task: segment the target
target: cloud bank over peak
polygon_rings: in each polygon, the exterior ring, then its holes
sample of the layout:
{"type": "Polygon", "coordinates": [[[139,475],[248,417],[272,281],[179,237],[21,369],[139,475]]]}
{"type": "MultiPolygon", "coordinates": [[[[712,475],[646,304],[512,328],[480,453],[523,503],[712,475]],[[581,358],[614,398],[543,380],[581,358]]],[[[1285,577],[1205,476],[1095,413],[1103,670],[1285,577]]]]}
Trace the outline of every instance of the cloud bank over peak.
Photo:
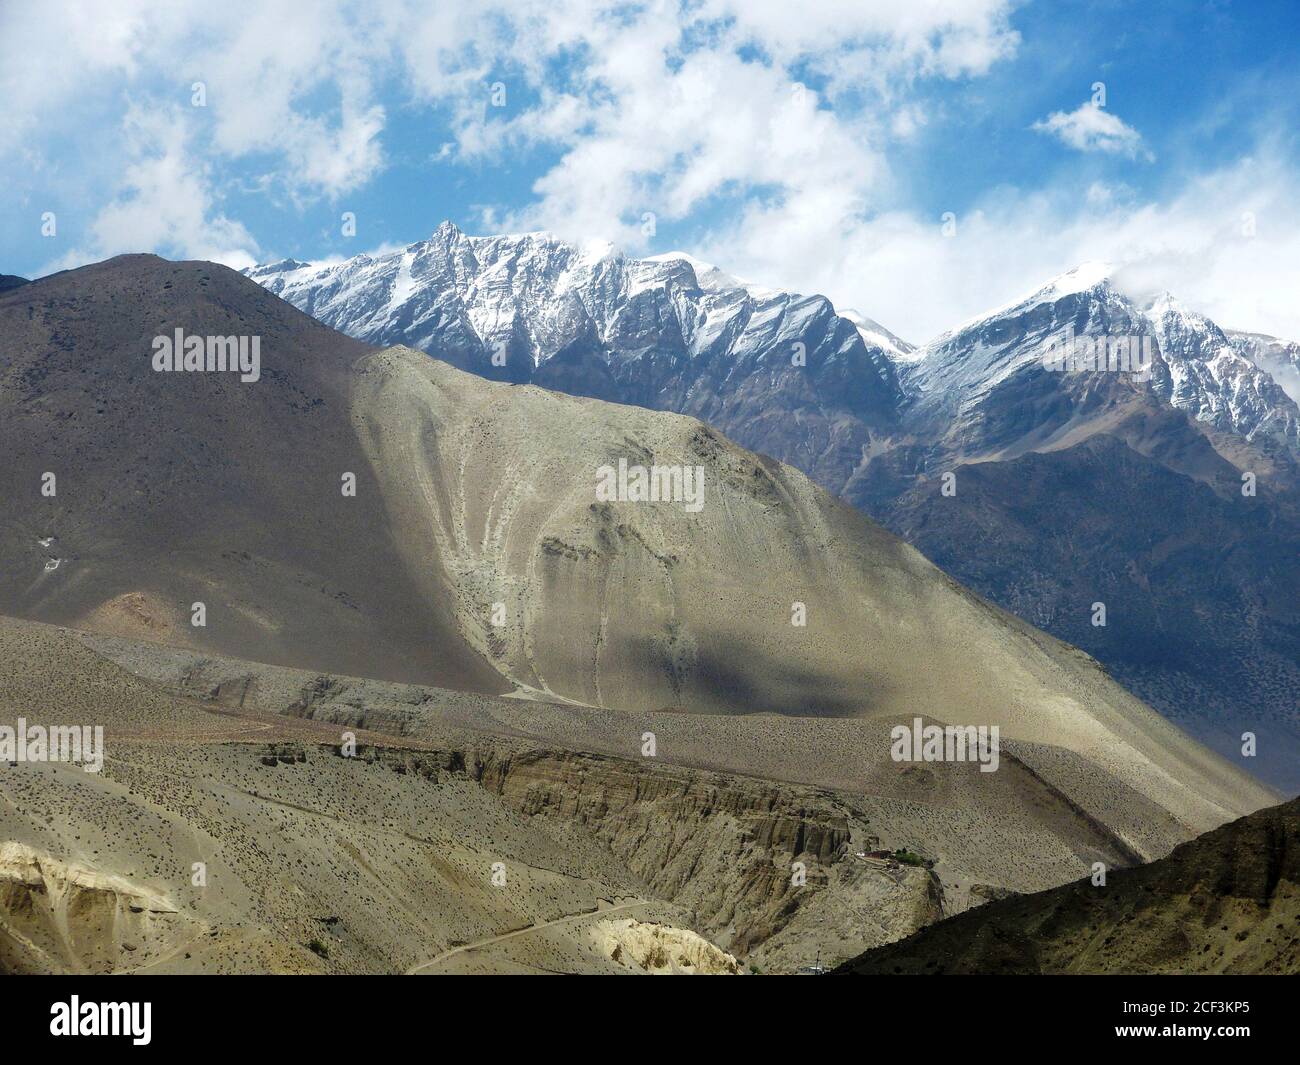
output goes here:
{"type": "MultiPolygon", "coordinates": [[[[1197,116],[1161,71],[1150,41],[1079,35],[1079,56],[1053,48],[1069,17],[1008,0],[832,0],[802,7],[778,1],[497,0],[432,6],[412,0],[322,0],[307,18],[299,4],[276,0],[254,6],[125,0],[111,5],[7,5],[0,9],[0,177],[12,193],[0,216],[5,270],[29,275],[134,249],[243,265],[270,257],[344,258],[367,246],[409,244],[445,216],[476,232],[548,230],[577,243],[603,239],[636,256],[683,248],[757,284],[825,294],[918,341],[1091,258],[1169,272],[1163,284],[1228,320],[1284,335],[1300,336],[1300,313],[1284,293],[1297,242],[1289,206],[1300,189],[1287,100],[1300,97],[1275,75],[1216,89],[1197,116]],[[1131,123],[1090,100],[1071,111],[1054,108],[1105,74],[1131,123]],[[58,239],[39,236],[44,212],[58,213],[58,239]],[[1144,93],[1138,79],[1150,75],[1167,89],[1144,93]],[[345,214],[361,221],[355,234],[339,226],[345,214]]],[[[1251,57],[1285,35],[1249,41],[1251,57]]]]}

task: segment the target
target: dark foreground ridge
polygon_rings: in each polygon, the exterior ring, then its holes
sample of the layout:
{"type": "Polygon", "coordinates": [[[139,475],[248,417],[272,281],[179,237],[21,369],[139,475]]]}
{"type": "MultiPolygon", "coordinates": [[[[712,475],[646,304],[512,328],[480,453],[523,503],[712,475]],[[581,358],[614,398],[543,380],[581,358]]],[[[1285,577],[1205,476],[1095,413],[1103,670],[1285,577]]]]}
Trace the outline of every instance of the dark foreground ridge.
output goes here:
{"type": "Polygon", "coordinates": [[[836,974],[1052,974],[1075,973],[1112,974],[1294,974],[1300,971],[1300,798],[1226,824],[1176,848],[1169,856],[1138,868],[1108,872],[1106,886],[1095,886],[1087,879],[1035,894],[1001,900],[935,924],[899,942],[870,950],[836,970],[836,974]]]}

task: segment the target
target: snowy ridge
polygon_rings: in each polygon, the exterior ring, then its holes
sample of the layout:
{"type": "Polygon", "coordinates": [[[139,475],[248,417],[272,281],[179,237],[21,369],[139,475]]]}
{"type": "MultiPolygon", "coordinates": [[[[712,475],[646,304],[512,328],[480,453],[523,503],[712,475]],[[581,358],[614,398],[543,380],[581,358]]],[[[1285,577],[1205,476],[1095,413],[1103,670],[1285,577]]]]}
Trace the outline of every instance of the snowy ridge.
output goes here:
{"type": "Polygon", "coordinates": [[[449,222],[441,224],[431,238],[386,255],[362,255],[337,263],[305,264],[292,259],[247,270],[246,275],[333,328],[376,344],[402,343],[471,363],[501,349],[540,368],[575,342],[597,347],[606,361],[638,359],[649,352],[670,357],[704,358],[725,355],[741,366],[781,356],[788,367],[796,344],[803,344],[810,368],[840,363],[880,381],[889,403],[895,386],[892,359],[911,353],[912,347],[869,319],[840,317],[827,299],[770,289],[741,280],[686,253],[674,252],[642,259],[630,258],[603,241],[577,246],[545,232],[509,236],[469,237],[449,222]]]}
{"type": "Polygon", "coordinates": [[[1264,334],[1225,330],[1227,338],[1233,349],[1260,369],[1269,374],[1294,402],[1300,405],[1300,344],[1264,334]]]}
{"type": "Polygon", "coordinates": [[[925,348],[934,348],[993,319],[1012,317],[1040,305],[1054,303],[1067,296],[1084,293],[1102,286],[1114,272],[1114,267],[1108,263],[1097,261],[1088,261],[1054,278],[1019,298],[970,318],[930,341],[925,348]]]}
{"type": "MultiPolygon", "coordinates": [[[[1150,337],[1154,354],[1149,379],[1132,383],[1200,421],[1250,440],[1270,436],[1300,454],[1300,347],[1257,334],[1228,333],[1166,294],[1138,301],[1116,287],[1112,264],[1087,261],[1003,306],[984,313],[917,349],[856,309],[835,309],[827,299],[756,286],[683,251],[633,259],[603,240],[574,245],[546,232],[473,238],[446,222],[429,239],[390,253],[315,264],[290,259],[244,271],[248,276],[328,325],[374,344],[410,344],[479,371],[492,354],[509,353],[514,380],[531,380],[561,353],[595,353],[620,382],[612,398],[712,416],[710,403],[725,390],[738,394],[761,371],[769,378],[802,344],[810,369],[830,372],[840,395],[823,395],[815,403],[897,414],[919,425],[987,416],[1004,388],[1040,367],[1047,344],[1074,336],[1150,337]],[[697,394],[698,375],[709,375],[708,385],[697,394]]],[[[570,376],[559,387],[583,380],[570,376]]]]}
{"type": "Polygon", "coordinates": [[[995,403],[997,390],[1022,373],[1039,371],[1049,344],[1064,344],[1072,338],[1150,338],[1152,357],[1149,381],[1132,378],[1133,387],[1149,387],[1160,399],[1197,420],[1250,440],[1270,436],[1300,454],[1300,407],[1269,371],[1300,366],[1300,358],[1291,363],[1286,345],[1270,339],[1233,341],[1214,321],[1189,309],[1167,292],[1138,300],[1116,288],[1110,264],[1086,263],[1037,288],[1027,296],[978,317],[943,335],[915,353],[902,369],[902,386],[913,398],[920,416],[962,417],[995,403]]]}

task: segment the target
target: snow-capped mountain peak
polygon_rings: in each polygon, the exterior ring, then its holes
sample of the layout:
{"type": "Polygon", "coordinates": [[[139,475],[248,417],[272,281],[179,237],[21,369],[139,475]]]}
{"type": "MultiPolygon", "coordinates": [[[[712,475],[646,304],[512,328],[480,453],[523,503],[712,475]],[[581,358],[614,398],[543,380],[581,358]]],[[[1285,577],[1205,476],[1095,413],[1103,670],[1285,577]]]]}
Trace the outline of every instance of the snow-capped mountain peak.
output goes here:
{"type": "Polygon", "coordinates": [[[643,258],[639,261],[646,263],[684,263],[690,266],[701,289],[705,291],[720,292],[750,289],[750,285],[712,264],[680,251],[673,251],[643,258]]]}
{"type": "MultiPolygon", "coordinates": [[[[1136,299],[1116,285],[1113,265],[1091,261],[1046,282],[1022,298],[977,317],[926,345],[904,369],[902,387],[915,397],[917,410],[937,417],[977,419],[987,417],[999,394],[1024,374],[1044,372],[1044,355],[1063,346],[1124,343],[1141,352],[1151,371],[1123,377],[1134,387],[1152,389],[1159,398],[1214,428],[1253,440],[1262,436],[1279,439],[1294,451],[1300,451],[1300,410],[1267,371],[1232,344],[1223,330],[1209,318],[1192,310],[1167,291],[1136,299]]],[[[1076,383],[1072,374],[1056,380],[1064,388],[1076,383]]],[[[1020,394],[1018,384],[1004,394],[1020,394]]]]}
{"type": "Polygon", "coordinates": [[[1092,291],[1102,286],[1109,285],[1116,269],[1112,263],[1101,261],[1085,261],[1077,266],[1052,278],[1022,297],[991,313],[1000,316],[1012,310],[1056,302],[1067,297],[1092,291]]]}
{"type": "Polygon", "coordinates": [[[1229,342],[1237,352],[1273,378],[1292,400],[1300,404],[1300,344],[1265,334],[1230,330],[1224,330],[1229,342]]]}
{"type": "Polygon", "coordinates": [[[925,345],[926,350],[936,348],[955,337],[978,328],[989,320],[1009,318],[1046,304],[1054,304],[1063,298],[1109,287],[1115,268],[1112,264],[1100,261],[1087,261],[1072,269],[1056,276],[1019,297],[968,319],[948,330],[925,345]]]}
{"type": "Polygon", "coordinates": [[[876,321],[851,308],[838,308],[838,314],[853,324],[866,343],[880,348],[888,353],[895,362],[906,362],[915,361],[920,355],[919,349],[914,345],[900,338],[876,321]]]}
{"type": "MultiPolygon", "coordinates": [[[[811,314],[827,319],[832,334],[840,317],[824,297],[799,295],[752,284],[682,251],[631,259],[605,241],[574,245],[548,232],[470,238],[450,222],[443,222],[429,239],[389,253],[318,264],[287,260],[246,270],[247,275],[326,323],[378,344],[400,341],[427,349],[525,348],[536,367],[582,336],[612,347],[653,343],[663,350],[703,355],[723,343],[739,356],[775,342],[802,342],[792,329],[811,314]],[[641,301],[654,302],[653,329],[641,301]]],[[[878,325],[858,316],[845,322],[838,344],[853,334],[877,355],[863,354],[886,378],[892,377],[887,358],[909,353],[912,347],[878,325]]]]}
{"type": "Polygon", "coordinates": [[[373,344],[407,344],[482,376],[698,417],[751,449],[793,460],[823,483],[840,489],[858,466],[873,439],[895,425],[902,399],[895,362],[912,348],[869,318],[841,316],[826,297],[762,288],[683,251],[635,259],[604,242],[576,244],[547,233],[471,237],[445,222],[428,239],[390,252],[313,265],[293,261],[252,268],[246,274],[321,322],[373,344]]]}
{"type": "MultiPolygon", "coordinates": [[[[1144,390],[1204,423],[1253,441],[1263,434],[1300,452],[1300,411],[1262,363],[1274,347],[1229,338],[1215,323],[1164,292],[1140,300],[1120,290],[1112,264],[1088,261],[1034,288],[1029,294],[973,319],[918,350],[856,309],[836,309],[826,298],[762,288],[683,251],[632,259],[605,241],[573,244],[547,232],[473,238],[446,221],[428,239],[397,250],[311,265],[292,258],[246,271],[249,276],[327,324],[373,344],[405,343],[490,376],[696,414],[735,434],[723,411],[734,406],[736,419],[774,418],[783,410],[797,421],[805,411],[852,411],[854,418],[888,425],[902,417],[980,437],[977,426],[1007,403],[1024,401],[1024,376],[1044,373],[1044,354],[1053,344],[1126,337],[1148,354],[1150,371],[1108,382],[1144,390]],[[768,396],[770,411],[757,406],[757,396],[768,396]]],[[[1052,374],[1044,403],[1063,389],[1088,389],[1093,378],[1052,374]]],[[[837,470],[852,462],[852,450],[829,432],[820,445],[834,450],[837,470]]],[[[770,449],[771,423],[759,433],[738,436],[748,445],[770,449]]]]}

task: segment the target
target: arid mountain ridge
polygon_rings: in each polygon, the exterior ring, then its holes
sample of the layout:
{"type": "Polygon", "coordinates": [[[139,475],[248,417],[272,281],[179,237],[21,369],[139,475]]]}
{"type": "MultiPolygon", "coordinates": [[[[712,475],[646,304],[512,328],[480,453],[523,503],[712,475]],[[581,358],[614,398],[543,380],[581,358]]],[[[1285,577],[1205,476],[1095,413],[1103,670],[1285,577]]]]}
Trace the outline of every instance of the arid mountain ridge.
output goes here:
{"type": "Polygon", "coordinates": [[[546,234],[479,238],[444,223],[430,239],[386,255],[316,265],[290,260],[251,269],[248,275],[333,327],[373,343],[411,345],[475,373],[696,416],[742,444],[793,465],[923,550],[959,579],[995,602],[1093,654],[1134,691],[1220,752],[1286,789],[1300,788],[1300,617],[1300,577],[1293,561],[1300,549],[1300,412],[1290,394],[1291,349],[1271,338],[1228,331],[1162,292],[1139,297],[1125,290],[1122,272],[1090,263],[917,349],[855,311],[838,311],[827,299],[756,287],[681,253],[634,260],[607,246],[577,247],[546,234]],[[1148,373],[1049,372],[1041,362],[1052,344],[1126,337],[1152,361],[1148,373]],[[1240,757],[1245,731],[1259,740],[1254,758],[1240,757]],[[1097,601],[1107,604],[1107,624],[1092,624],[1097,601]]]}
{"type": "Polygon", "coordinates": [[[1119,866],[1156,858],[1189,837],[1276,800],[1270,791],[1189,738],[1115,684],[1093,660],[966,591],[914,550],[784,464],[743,450],[697,419],[481,379],[409,348],[378,349],[331,331],[232,270],[128,255],[0,294],[3,489],[14,502],[0,522],[0,633],[8,668],[0,694],[5,723],[72,720],[105,725],[109,752],[102,777],[63,765],[4,767],[0,871],[15,906],[0,917],[0,966],[16,971],[625,971],[740,965],[790,972],[817,953],[834,962],[1007,891],[1034,891],[1080,877],[1096,860],[1119,866]],[[1001,767],[892,761],[888,730],[914,718],[1001,728],[1001,767]],[[262,361],[256,382],[229,372],[155,372],[151,342],[180,328],[188,335],[258,335],[262,361]],[[620,460],[701,468],[705,506],[596,499],[597,469],[620,460]],[[884,845],[922,863],[878,869],[856,855],[884,845]],[[197,859],[217,868],[219,890],[194,892],[188,878],[197,859]],[[362,736],[361,761],[339,757],[345,732],[362,736]],[[84,914],[72,939],[57,937],[72,911],[84,914]],[[500,889],[489,878],[496,862],[511,872],[500,889]]]}
{"type": "Polygon", "coordinates": [[[484,381],[406,348],[377,351],[327,329],[236,274],[211,265],[129,256],[43,280],[0,297],[0,323],[14,356],[5,368],[7,492],[19,502],[3,519],[1,608],[12,614],[282,665],[632,710],[900,718],[920,713],[954,724],[1000,724],[1005,738],[1073,748],[1196,824],[1233,812],[1242,781],[1170,730],[1087,659],[964,592],[914,551],[784,465],[746,452],[694,419],[484,381]],[[190,334],[257,333],[263,354],[260,380],[245,384],[233,373],[155,373],[148,356],[152,338],[182,326],[190,334]],[[678,503],[597,502],[595,471],[622,458],[703,468],[711,502],[696,514],[678,503]],[[55,496],[42,496],[43,474],[58,471],[55,496]],[[917,641],[924,641],[928,668],[916,669],[917,641]],[[206,625],[193,625],[195,602],[204,602],[206,625]],[[354,473],[356,496],[341,486],[354,473]]]}

